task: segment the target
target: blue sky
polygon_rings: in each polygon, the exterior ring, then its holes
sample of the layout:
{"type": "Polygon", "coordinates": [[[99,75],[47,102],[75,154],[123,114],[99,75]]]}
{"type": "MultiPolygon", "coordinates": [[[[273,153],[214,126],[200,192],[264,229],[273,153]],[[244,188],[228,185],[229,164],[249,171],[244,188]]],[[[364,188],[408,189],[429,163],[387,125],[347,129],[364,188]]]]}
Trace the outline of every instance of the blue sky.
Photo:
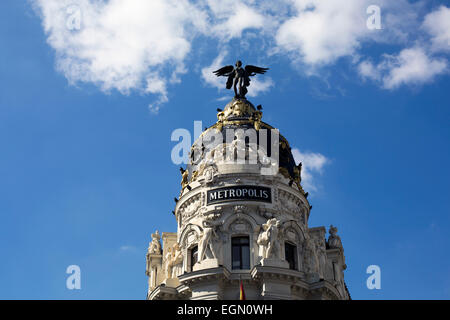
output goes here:
{"type": "Polygon", "coordinates": [[[194,121],[202,120],[205,127],[216,122],[216,108],[224,106],[232,94],[218,87],[225,86],[208,75],[215,66],[234,63],[238,57],[247,63],[270,67],[270,71],[249,87],[249,100],[264,107],[263,120],[280,129],[306,167],[306,186],[313,208],[309,226],[337,226],[344,245],[347,262],[346,281],[354,299],[450,299],[450,260],[448,253],[450,218],[449,169],[450,107],[449,102],[450,4],[437,1],[347,1],[344,8],[336,1],[299,0],[282,2],[275,8],[267,1],[218,4],[213,1],[155,1],[144,5],[138,1],[33,1],[13,0],[0,3],[0,151],[0,299],[144,299],[146,294],[145,255],[152,231],[176,231],[173,198],[179,194],[179,167],[171,162],[171,133],[178,128],[193,130],[194,121]],[[81,266],[82,290],[66,290],[66,267],[73,264],[81,266]],[[381,266],[381,290],[366,289],[366,268],[373,264],[381,266]],[[373,3],[381,8],[381,30],[368,30],[366,8],[373,3]]]}

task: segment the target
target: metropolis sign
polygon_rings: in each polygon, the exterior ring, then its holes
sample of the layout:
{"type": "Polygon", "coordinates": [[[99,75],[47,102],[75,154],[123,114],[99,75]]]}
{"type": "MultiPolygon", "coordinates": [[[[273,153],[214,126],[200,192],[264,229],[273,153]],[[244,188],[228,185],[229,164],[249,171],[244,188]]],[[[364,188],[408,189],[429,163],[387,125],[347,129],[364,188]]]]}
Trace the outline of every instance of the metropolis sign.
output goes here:
{"type": "Polygon", "coordinates": [[[271,188],[264,187],[258,186],[229,186],[231,187],[226,187],[209,190],[207,192],[207,205],[220,202],[240,200],[254,201],[258,201],[271,203],[272,196],[271,195],[271,188]]]}

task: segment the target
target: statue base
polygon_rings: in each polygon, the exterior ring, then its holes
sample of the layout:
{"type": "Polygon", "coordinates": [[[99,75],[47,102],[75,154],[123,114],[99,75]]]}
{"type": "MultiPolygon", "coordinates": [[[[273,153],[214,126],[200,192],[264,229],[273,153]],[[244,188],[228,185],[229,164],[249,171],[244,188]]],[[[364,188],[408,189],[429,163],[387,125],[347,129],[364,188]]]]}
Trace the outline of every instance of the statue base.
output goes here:
{"type": "Polygon", "coordinates": [[[260,261],[261,265],[261,266],[268,267],[289,268],[289,264],[287,261],[278,259],[268,258],[264,258],[260,261]]]}
{"type": "Polygon", "coordinates": [[[168,278],[166,279],[161,283],[165,284],[166,287],[170,287],[175,288],[179,286],[180,284],[179,280],[177,279],[179,278],[168,278]]]}
{"type": "Polygon", "coordinates": [[[193,271],[202,270],[204,269],[215,268],[219,267],[219,264],[218,259],[206,259],[196,263],[193,267],[193,271]]]}

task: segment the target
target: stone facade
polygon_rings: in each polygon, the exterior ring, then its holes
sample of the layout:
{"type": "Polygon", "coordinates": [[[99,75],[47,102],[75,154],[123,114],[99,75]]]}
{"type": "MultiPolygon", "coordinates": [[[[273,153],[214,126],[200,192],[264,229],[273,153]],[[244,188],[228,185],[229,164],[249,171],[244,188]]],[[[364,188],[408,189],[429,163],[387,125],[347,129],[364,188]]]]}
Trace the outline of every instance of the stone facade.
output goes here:
{"type": "Polygon", "coordinates": [[[239,284],[242,280],[247,299],[351,299],[344,281],[345,259],[341,240],[335,227],[331,226],[327,241],[325,227],[309,228],[308,223],[311,207],[301,185],[301,165],[295,165],[287,139],[275,132],[272,127],[261,121],[262,112],[245,99],[233,99],[223,111],[219,111],[217,123],[205,131],[192,147],[191,163],[182,172],[182,189],[174,211],[177,224],[177,233],[154,233],[148,250],[146,272],[149,277],[149,287],[147,299],[189,299],[196,300],[219,299],[230,300],[239,299],[239,284]],[[256,144],[249,143],[248,134],[252,128],[259,135],[264,128],[271,134],[271,156],[264,150],[261,135],[256,144]],[[211,148],[205,147],[205,137],[209,134],[224,137],[223,142],[211,148]],[[252,149],[260,161],[250,161],[252,149]],[[230,139],[224,139],[229,132],[233,133],[230,139]],[[240,150],[244,157],[239,161],[240,150]],[[275,168],[273,174],[266,173],[275,168]]]}

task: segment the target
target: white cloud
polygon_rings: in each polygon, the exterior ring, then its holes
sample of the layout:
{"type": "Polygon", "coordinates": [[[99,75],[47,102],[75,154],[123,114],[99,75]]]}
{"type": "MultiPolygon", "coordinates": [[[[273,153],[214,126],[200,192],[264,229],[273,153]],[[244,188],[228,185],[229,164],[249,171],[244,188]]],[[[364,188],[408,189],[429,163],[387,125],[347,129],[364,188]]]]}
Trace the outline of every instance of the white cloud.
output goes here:
{"type": "Polygon", "coordinates": [[[261,29],[268,24],[268,16],[264,16],[263,14],[259,13],[256,7],[252,7],[240,1],[232,0],[223,0],[221,1],[209,0],[207,1],[214,23],[210,31],[210,32],[224,40],[239,37],[241,37],[243,31],[247,29],[261,29]]]}
{"type": "Polygon", "coordinates": [[[384,0],[379,0],[374,3],[372,0],[348,0],[344,2],[340,0],[291,0],[296,15],[284,19],[275,37],[278,48],[281,52],[288,51],[295,61],[314,68],[335,63],[340,58],[357,56],[364,43],[379,42],[401,43],[407,40],[410,33],[417,29],[418,8],[421,6],[421,2],[411,3],[407,0],[398,0],[394,1],[384,0]],[[367,22],[374,12],[368,13],[367,9],[373,5],[379,6],[381,15],[381,30],[370,30],[367,26],[367,22]]]}
{"type": "Polygon", "coordinates": [[[166,84],[166,80],[157,74],[149,74],[146,79],[147,86],[146,84],[145,92],[147,92],[155,94],[159,94],[159,98],[156,101],[149,105],[149,108],[152,113],[157,114],[162,104],[168,102],[168,96],[166,84]]]}
{"type": "MultiPolygon", "coordinates": [[[[367,7],[375,3],[371,0],[285,0],[276,3],[266,0],[200,0],[195,2],[188,0],[29,0],[37,9],[41,16],[48,43],[56,52],[56,67],[72,84],[83,83],[93,83],[106,92],[117,90],[125,95],[133,92],[156,95],[150,106],[151,112],[157,112],[162,104],[169,100],[170,86],[181,81],[180,75],[187,73],[186,60],[196,48],[192,48],[193,40],[200,37],[218,40],[221,45],[221,52],[210,66],[201,70],[201,76],[206,83],[222,90],[224,85],[223,80],[214,76],[211,71],[222,66],[227,54],[224,50],[234,38],[240,41],[239,52],[245,53],[252,50],[261,50],[262,54],[276,53],[289,56],[294,65],[307,75],[320,75],[323,68],[346,56],[353,63],[360,60],[365,44],[386,43],[401,45],[404,49],[397,55],[383,55],[379,65],[373,65],[367,57],[358,64],[359,73],[364,77],[378,81],[385,88],[392,89],[404,84],[430,82],[435,75],[445,72],[446,60],[431,56],[429,52],[447,54],[450,50],[450,9],[442,6],[425,16],[422,28],[425,39],[420,39],[421,43],[417,44],[419,28],[419,8],[423,8],[423,1],[410,2],[406,0],[378,0],[376,4],[381,7],[383,30],[368,30],[366,23],[368,18],[367,7]],[[79,30],[71,30],[68,25],[75,6],[81,14],[79,30]],[[258,39],[268,47],[263,49],[251,46],[249,39],[258,39]]],[[[267,91],[275,84],[269,77],[258,78],[254,77],[248,96],[254,96],[267,91]]]]}
{"type": "Polygon", "coordinates": [[[403,49],[398,56],[388,56],[386,63],[390,69],[388,75],[383,78],[383,84],[385,88],[390,89],[396,88],[403,84],[420,84],[432,81],[434,77],[445,72],[447,67],[446,61],[442,59],[436,59],[428,57],[426,53],[420,48],[403,49]]]}
{"type": "Polygon", "coordinates": [[[270,90],[275,84],[273,80],[269,77],[265,76],[263,80],[262,80],[258,78],[251,78],[251,85],[248,89],[248,94],[246,94],[250,97],[255,97],[270,90]]]}
{"type": "Polygon", "coordinates": [[[330,162],[328,158],[323,155],[319,153],[306,152],[302,152],[297,148],[293,148],[292,152],[294,159],[297,164],[302,162],[302,183],[304,187],[308,190],[317,191],[317,187],[314,178],[316,174],[322,174],[324,166],[330,162]]]}
{"type": "Polygon", "coordinates": [[[433,51],[450,51],[450,8],[442,6],[440,8],[426,15],[425,20],[424,18],[423,28],[432,36],[431,41],[433,51]]]}
{"type": "Polygon", "coordinates": [[[160,95],[159,102],[167,101],[166,79],[161,73],[169,68],[175,77],[177,72],[183,69],[183,61],[191,49],[188,28],[205,29],[205,15],[186,0],[154,0],[150,1],[132,0],[91,1],[86,0],[32,0],[42,16],[44,29],[48,37],[47,42],[56,51],[57,69],[64,74],[70,83],[84,82],[97,84],[105,92],[115,89],[126,95],[133,90],[160,95]],[[79,8],[81,21],[79,30],[69,28],[67,24],[72,17],[67,8],[79,8]]]}
{"type": "Polygon", "coordinates": [[[384,55],[382,61],[377,65],[373,65],[372,62],[366,60],[360,63],[358,69],[360,74],[363,78],[367,78],[381,82],[384,89],[395,89],[402,85],[421,84],[433,81],[436,76],[447,72],[447,61],[444,59],[436,58],[428,56],[424,48],[418,47],[413,48],[404,49],[397,55],[384,55]]]}
{"type": "Polygon", "coordinates": [[[137,250],[137,248],[133,246],[129,245],[122,245],[121,247],[120,245],[119,251],[122,252],[136,252],[137,250]]]}
{"type": "Polygon", "coordinates": [[[368,6],[368,1],[362,0],[348,0],[344,3],[340,0],[330,0],[326,1],[312,0],[296,0],[294,3],[297,12],[295,16],[284,22],[279,29],[276,38],[276,42],[281,49],[292,53],[305,64],[313,65],[334,63],[340,57],[352,55],[360,45],[360,40],[365,37],[370,33],[366,26],[366,21],[367,17],[365,13],[368,6]]]}
{"type": "Polygon", "coordinates": [[[222,50],[209,66],[202,68],[201,72],[202,78],[207,84],[211,86],[219,89],[223,89],[225,86],[225,82],[224,84],[223,78],[218,77],[213,74],[213,71],[217,70],[222,67],[224,66],[224,60],[227,55],[227,51],[226,50],[222,50]]]}
{"type": "Polygon", "coordinates": [[[360,75],[364,78],[370,79],[373,80],[380,80],[381,74],[380,70],[370,61],[365,60],[367,61],[362,61],[358,66],[358,71],[360,75]]]}

